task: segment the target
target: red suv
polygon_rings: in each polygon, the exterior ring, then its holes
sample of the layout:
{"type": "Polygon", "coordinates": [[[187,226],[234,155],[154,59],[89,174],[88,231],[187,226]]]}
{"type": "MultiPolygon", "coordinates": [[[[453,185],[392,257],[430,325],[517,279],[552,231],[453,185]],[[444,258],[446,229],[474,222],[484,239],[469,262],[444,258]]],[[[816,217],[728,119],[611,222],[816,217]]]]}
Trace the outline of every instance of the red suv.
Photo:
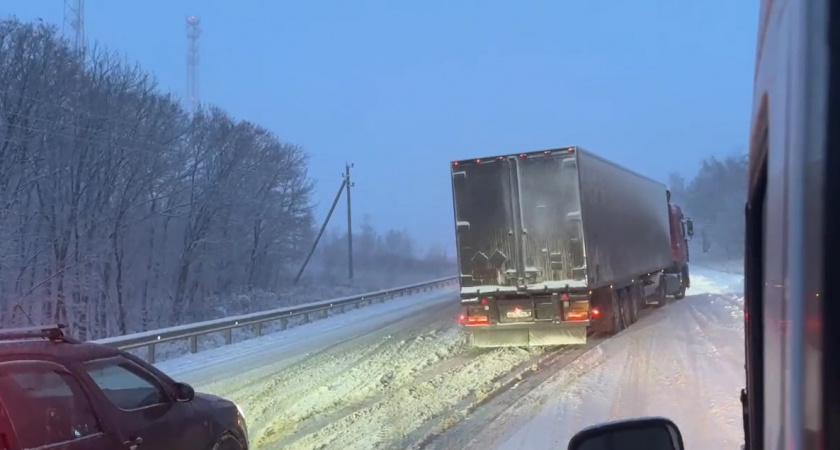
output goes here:
{"type": "Polygon", "coordinates": [[[153,366],[130,354],[110,347],[77,341],[66,336],[60,326],[51,326],[0,330],[0,450],[49,449],[76,450],[248,450],[247,429],[242,413],[233,402],[207,394],[196,394],[191,386],[173,380],[153,366]]]}

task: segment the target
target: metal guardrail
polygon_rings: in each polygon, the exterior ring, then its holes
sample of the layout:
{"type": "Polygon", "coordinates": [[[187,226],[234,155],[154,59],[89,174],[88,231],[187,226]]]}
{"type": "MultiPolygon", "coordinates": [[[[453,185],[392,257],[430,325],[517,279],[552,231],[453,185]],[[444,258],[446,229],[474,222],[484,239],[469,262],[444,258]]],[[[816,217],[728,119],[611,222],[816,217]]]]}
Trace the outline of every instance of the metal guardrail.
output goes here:
{"type": "Polygon", "coordinates": [[[198,336],[220,332],[224,334],[225,344],[232,344],[232,329],[257,326],[256,336],[262,336],[264,325],[271,322],[279,322],[282,330],[286,330],[288,318],[303,316],[305,323],[310,322],[312,313],[334,310],[340,308],[343,313],[348,306],[360,306],[364,303],[371,304],[398,297],[439,288],[456,282],[459,277],[456,276],[347,297],[327,300],[283,308],[196,323],[101,339],[92,342],[125,350],[147,347],[148,351],[146,359],[149,363],[155,363],[155,349],[157,344],[188,339],[191,353],[198,353],[198,336]]]}

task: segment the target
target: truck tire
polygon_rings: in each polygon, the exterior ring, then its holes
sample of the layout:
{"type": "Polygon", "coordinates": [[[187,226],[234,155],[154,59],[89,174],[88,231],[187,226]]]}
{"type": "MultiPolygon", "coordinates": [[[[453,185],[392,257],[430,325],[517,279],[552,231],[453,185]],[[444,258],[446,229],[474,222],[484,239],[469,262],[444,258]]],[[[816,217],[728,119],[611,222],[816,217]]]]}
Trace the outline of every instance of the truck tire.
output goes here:
{"type": "Polygon", "coordinates": [[[609,334],[617,334],[625,328],[624,324],[623,311],[621,297],[618,290],[614,289],[610,289],[611,299],[610,310],[611,328],[609,334]]]}
{"type": "Polygon", "coordinates": [[[680,300],[684,298],[686,293],[686,288],[683,284],[683,286],[681,286],[678,292],[674,294],[674,298],[677,300],[680,300]]]}
{"type": "Polygon", "coordinates": [[[634,304],[632,295],[631,286],[626,288],[622,288],[619,292],[619,300],[621,304],[623,324],[625,329],[630,327],[635,321],[635,315],[633,309],[634,304]]]}
{"type": "Polygon", "coordinates": [[[637,284],[633,284],[628,290],[628,298],[630,303],[631,319],[631,323],[637,323],[639,316],[639,312],[642,299],[641,287],[637,284]]]}

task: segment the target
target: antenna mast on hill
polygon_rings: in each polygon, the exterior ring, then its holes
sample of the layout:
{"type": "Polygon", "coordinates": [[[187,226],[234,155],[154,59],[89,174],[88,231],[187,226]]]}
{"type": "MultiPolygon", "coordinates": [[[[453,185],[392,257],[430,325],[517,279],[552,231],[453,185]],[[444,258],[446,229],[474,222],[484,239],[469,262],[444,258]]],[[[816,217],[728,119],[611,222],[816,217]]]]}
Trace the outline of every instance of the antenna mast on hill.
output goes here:
{"type": "Polygon", "coordinates": [[[197,68],[199,61],[199,56],[198,39],[201,34],[200,19],[198,16],[190,16],[186,18],[186,33],[188,44],[187,55],[186,59],[187,63],[187,97],[188,103],[194,112],[199,102],[197,78],[197,68]]]}
{"type": "Polygon", "coordinates": [[[64,21],[65,33],[67,32],[66,27],[74,34],[72,36],[68,36],[74,50],[84,55],[86,50],[85,30],[84,21],[85,16],[84,11],[84,0],[64,0],[64,21]]]}

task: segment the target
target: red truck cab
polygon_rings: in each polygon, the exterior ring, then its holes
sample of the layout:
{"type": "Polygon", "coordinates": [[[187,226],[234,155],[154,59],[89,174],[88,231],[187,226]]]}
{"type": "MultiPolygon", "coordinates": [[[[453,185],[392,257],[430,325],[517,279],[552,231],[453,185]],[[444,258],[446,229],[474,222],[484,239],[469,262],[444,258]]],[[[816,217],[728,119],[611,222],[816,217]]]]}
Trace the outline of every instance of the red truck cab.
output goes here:
{"type": "Polygon", "coordinates": [[[668,213],[670,225],[671,251],[672,266],[665,272],[669,273],[678,274],[680,278],[680,290],[675,294],[675,298],[680,299],[685,296],[685,292],[690,286],[690,280],[688,264],[689,260],[689,249],[688,242],[694,234],[693,226],[693,222],[684,216],[681,207],[671,202],[671,195],[670,190],[666,191],[668,206],[668,213]]]}

